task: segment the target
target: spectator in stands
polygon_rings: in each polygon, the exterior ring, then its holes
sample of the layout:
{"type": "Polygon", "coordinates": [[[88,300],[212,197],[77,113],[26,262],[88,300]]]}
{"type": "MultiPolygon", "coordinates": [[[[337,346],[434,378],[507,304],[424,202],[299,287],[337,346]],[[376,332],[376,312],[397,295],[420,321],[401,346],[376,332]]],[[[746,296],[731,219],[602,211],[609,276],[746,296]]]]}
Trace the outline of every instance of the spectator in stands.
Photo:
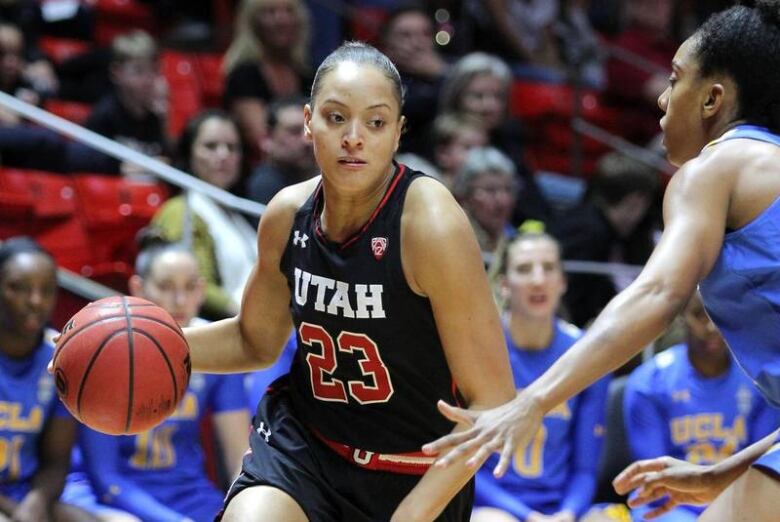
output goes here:
{"type": "Polygon", "coordinates": [[[507,156],[493,147],[473,148],[466,156],[464,163],[454,180],[452,192],[468,215],[481,249],[485,265],[492,274],[500,267],[500,262],[508,241],[516,235],[516,230],[509,224],[518,191],[518,186],[515,174],[515,166],[507,156]]]}
{"type": "MultiPolygon", "coordinates": [[[[613,262],[642,265],[646,262],[654,245],[654,235],[657,229],[657,207],[659,196],[658,174],[650,167],[621,153],[613,152],[602,157],[582,203],[561,215],[551,229],[552,234],[561,241],[565,260],[613,262]]],[[[601,275],[572,274],[569,279],[569,289],[564,299],[572,321],[583,328],[609,301],[616,293],[631,282],[631,276],[618,274],[613,277],[601,275]]]]}
{"type": "MultiPolygon", "coordinates": [[[[166,159],[169,155],[168,141],[165,132],[165,123],[159,117],[154,105],[158,92],[156,88],[160,77],[157,44],[151,36],[142,30],[137,30],[118,36],[112,41],[112,61],[110,67],[111,78],[114,85],[114,92],[101,100],[93,109],[85,124],[90,129],[146,155],[166,159]]],[[[133,177],[142,175],[141,169],[134,165],[116,161],[114,171],[133,177]]]]}
{"type": "Polygon", "coordinates": [[[236,35],[225,56],[224,69],[226,80],[223,105],[235,116],[247,138],[254,159],[259,158],[262,144],[267,132],[267,109],[269,104],[277,98],[299,95],[308,96],[313,79],[308,58],[309,24],[308,13],[302,0],[242,0],[236,20],[236,35]]]}
{"type": "MultiPolygon", "coordinates": [[[[17,26],[6,23],[0,23],[0,90],[30,104],[39,105],[46,93],[38,90],[25,76],[25,47],[24,36],[17,26]]],[[[15,125],[20,122],[20,117],[14,113],[5,109],[0,109],[0,123],[7,126],[15,125]]]]}
{"type": "Polygon", "coordinates": [[[439,107],[440,113],[456,113],[469,115],[478,119],[489,137],[489,143],[509,156],[515,165],[518,176],[524,187],[513,221],[516,225],[529,218],[544,221],[552,220],[552,210],[539,188],[532,174],[525,165],[524,154],[524,134],[519,120],[509,115],[509,98],[512,79],[511,71],[504,61],[495,56],[478,52],[466,55],[453,64],[445,80],[442,90],[439,107]]]}
{"type": "Polygon", "coordinates": [[[535,68],[534,76],[543,79],[561,80],[561,74],[554,72],[562,66],[560,51],[557,44],[555,28],[560,8],[560,0],[469,0],[466,4],[466,12],[471,22],[474,48],[502,56],[513,62],[520,62],[531,74],[531,68],[535,68]]]}
{"type": "MultiPolygon", "coordinates": [[[[205,300],[201,313],[208,318],[220,318],[236,315],[244,286],[257,256],[256,231],[241,214],[221,206],[202,193],[188,191],[167,201],[151,221],[168,241],[181,241],[190,245],[198,260],[202,276],[206,282],[205,300]]],[[[246,170],[244,142],[237,123],[226,113],[220,110],[209,110],[201,113],[188,122],[177,145],[177,167],[223,190],[235,190],[246,170]]]]}
{"type": "Polygon", "coordinates": [[[247,197],[266,205],[278,191],[287,186],[306,180],[317,174],[317,170],[311,145],[304,136],[304,124],[303,107],[307,100],[301,96],[279,100],[270,104],[268,111],[268,132],[262,143],[263,159],[253,172],[247,183],[247,197]]]}
{"type": "Polygon", "coordinates": [[[487,146],[488,137],[484,129],[476,119],[465,114],[451,113],[445,113],[438,116],[433,123],[434,161],[441,180],[446,186],[452,190],[455,177],[462,167],[469,151],[475,148],[487,146]]]}
{"type": "Polygon", "coordinates": [[[409,152],[423,154],[429,151],[426,141],[430,130],[429,125],[436,115],[436,110],[442,84],[447,71],[448,65],[435,47],[433,23],[423,4],[412,2],[404,2],[391,10],[380,30],[380,48],[391,59],[398,69],[405,89],[404,114],[406,118],[405,133],[402,137],[400,148],[401,152],[409,152]]]}
{"type": "MultiPolygon", "coordinates": [[[[596,488],[597,470],[601,448],[609,378],[608,376],[546,414],[541,429],[528,445],[518,451],[507,474],[499,480],[491,474],[498,461],[498,455],[492,455],[476,474],[475,507],[471,522],[527,521],[574,522],[590,508],[596,488]]],[[[511,242],[506,252],[501,288],[508,306],[504,322],[504,330],[516,387],[520,389],[527,386],[563,355],[581,334],[577,328],[557,318],[556,311],[567,284],[561,266],[559,244],[550,236],[543,233],[524,233],[511,242]]]]}
{"type": "MultiPolygon", "coordinates": [[[[161,424],[148,431],[133,436],[109,436],[82,426],[80,447],[89,480],[95,494],[81,497],[79,504],[99,512],[98,499],[107,506],[121,509],[133,514],[145,522],[210,522],[221,508],[224,493],[207,477],[200,428],[209,413],[221,453],[222,465],[230,476],[238,472],[242,456],[246,449],[246,434],[250,424],[241,375],[208,375],[195,373],[191,376],[188,388],[176,412],[161,424]]],[[[136,273],[129,281],[131,294],[154,302],[169,311],[181,327],[192,325],[203,297],[204,283],[199,274],[196,258],[183,246],[156,242],[143,248],[136,261],[136,273]]]]}
{"type": "Polygon", "coordinates": [[[54,379],[46,370],[54,352],[52,338],[56,333],[45,328],[54,308],[57,289],[56,266],[53,258],[36,241],[23,237],[14,237],[0,244],[0,403],[4,412],[0,433],[2,465],[0,469],[0,519],[24,522],[57,521],[90,521],[95,519],[75,507],[58,501],[68,471],[71,450],[76,432],[76,423],[58,399],[54,379]]]}
{"type": "MultiPolygon", "coordinates": [[[[624,415],[629,445],[633,460],[650,459],[666,455],[701,465],[715,464],[759,440],[775,430],[780,422],[780,412],[770,407],[757,391],[748,377],[734,362],[723,339],[705,311],[700,296],[694,295],[683,312],[688,340],[659,353],[634,371],[627,382],[624,399],[624,415]]],[[[705,507],[681,505],[654,520],[665,522],[694,522],[705,507]]],[[[634,520],[644,520],[644,515],[665,501],[632,509],[634,520]]]]}
{"type": "Polygon", "coordinates": [[[628,139],[643,145],[660,131],[658,121],[662,115],[657,102],[658,96],[666,88],[671,71],[669,67],[677,47],[676,43],[670,38],[672,7],[672,0],[629,0],[626,4],[628,25],[613,41],[614,47],[630,52],[626,57],[612,52],[607,63],[607,95],[610,102],[620,109],[620,122],[621,134],[628,139]]]}

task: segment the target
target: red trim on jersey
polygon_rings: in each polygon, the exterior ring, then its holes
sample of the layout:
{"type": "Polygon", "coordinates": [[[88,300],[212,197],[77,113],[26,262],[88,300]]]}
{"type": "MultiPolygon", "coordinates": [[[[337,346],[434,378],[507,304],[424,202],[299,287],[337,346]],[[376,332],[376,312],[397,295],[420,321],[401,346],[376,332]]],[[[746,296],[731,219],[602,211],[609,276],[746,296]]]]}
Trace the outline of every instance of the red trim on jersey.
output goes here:
{"type": "Polygon", "coordinates": [[[387,454],[368,451],[357,448],[330,440],[316,430],[311,429],[315,436],[338,455],[357,466],[376,471],[383,471],[411,475],[424,475],[436,459],[421,452],[387,454]]]}
{"type": "Polygon", "coordinates": [[[459,399],[458,395],[458,391],[457,384],[453,378],[452,383],[452,396],[456,406],[459,407],[463,408],[464,407],[459,399]]]}
{"type": "MultiPolygon", "coordinates": [[[[392,194],[398,183],[405,172],[406,168],[404,164],[398,164],[398,168],[395,175],[378,206],[375,209],[365,224],[354,234],[344,242],[339,245],[339,249],[344,250],[359,239],[373,222],[379,213],[385,205],[392,194]]],[[[315,232],[323,241],[328,241],[321,229],[320,208],[315,208],[315,232]]],[[[322,183],[319,184],[314,200],[318,200],[321,191],[322,183]]],[[[321,206],[317,203],[317,207],[321,206]]]]}

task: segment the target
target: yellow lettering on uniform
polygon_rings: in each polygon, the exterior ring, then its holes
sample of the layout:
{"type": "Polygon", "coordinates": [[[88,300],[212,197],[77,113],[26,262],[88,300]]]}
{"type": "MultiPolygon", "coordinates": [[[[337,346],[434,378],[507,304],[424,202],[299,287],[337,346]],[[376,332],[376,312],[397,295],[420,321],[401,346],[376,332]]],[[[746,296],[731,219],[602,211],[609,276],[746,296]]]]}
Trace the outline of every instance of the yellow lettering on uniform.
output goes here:
{"type": "Polygon", "coordinates": [[[712,437],[721,440],[729,438],[731,431],[728,426],[724,427],[722,414],[715,414],[714,420],[712,437]]]}
{"type": "Polygon", "coordinates": [[[37,432],[41,430],[43,425],[43,412],[40,406],[34,406],[30,412],[29,416],[26,419],[22,416],[16,419],[16,431],[29,432],[37,432]]]}
{"type": "Polygon", "coordinates": [[[15,402],[0,401],[0,429],[5,429],[20,432],[35,432],[40,431],[43,425],[43,412],[40,406],[34,406],[26,418],[23,414],[23,404],[15,402]]]}
{"type": "Polygon", "coordinates": [[[571,411],[569,407],[568,401],[564,401],[555,407],[546,414],[545,417],[557,417],[561,418],[565,420],[571,418],[571,411]]]}
{"type": "Polygon", "coordinates": [[[199,415],[199,409],[197,397],[194,393],[187,391],[180,404],[170,418],[173,419],[184,419],[188,420],[193,419],[197,419],[199,415]]]}
{"type": "Polygon", "coordinates": [[[733,438],[741,443],[743,443],[747,440],[746,425],[744,417],[742,415],[738,415],[735,419],[734,424],[732,430],[732,434],[733,438]]]}
{"type": "Polygon", "coordinates": [[[673,442],[678,445],[681,445],[687,442],[690,438],[690,432],[689,417],[687,416],[672,418],[671,423],[671,430],[673,442]]]}
{"type": "Polygon", "coordinates": [[[712,427],[713,423],[713,416],[706,413],[695,415],[694,422],[694,435],[696,439],[701,441],[705,440],[709,440],[712,436],[713,431],[712,427]]]}

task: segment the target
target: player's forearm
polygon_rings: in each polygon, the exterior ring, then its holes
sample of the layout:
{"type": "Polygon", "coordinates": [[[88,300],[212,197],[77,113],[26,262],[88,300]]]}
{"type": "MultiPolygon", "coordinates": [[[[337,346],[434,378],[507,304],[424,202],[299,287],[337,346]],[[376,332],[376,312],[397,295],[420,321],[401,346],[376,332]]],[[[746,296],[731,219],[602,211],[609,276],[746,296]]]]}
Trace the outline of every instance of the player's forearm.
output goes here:
{"type": "Polygon", "coordinates": [[[68,470],[68,465],[53,464],[41,466],[33,478],[31,490],[28,494],[35,494],[40,495],[41,499],[49,506],[58,499],[62,492],[68,470]]]}
{"type": "Polygon", "coordinates": [[[263,367],[264,363],[246,343],[240,331],[238,318],[234,317],[203,325],[183,329],[189,346],[192,370],[207,373],[231,373],[254,370],[263,367]]]}
{"type": "Polygon", "coordinates": [[[437,518],[453,498],[468,482],[476,470],[465,466],[465,458],[446,468],[431,467],[413,489],[407,495],[398,507],[393,515],[392,522],[406,522],[431,521],[437,518]]]}
{"type": "Polygon", "coordinates": [[[770,434],[757,442],[737,453],[712,466],[712,472],[724,478],[727,483],[731,483],[742,474],[757,460],[767,451],[772,447],[777,440],[780,429],[770,434]]]}
{"type": "Polygon", "coordinates": [[[524,391],[546,412],[584,389],[609,372],[621,366],[645,346],[653,341],[665,330],[687,301],[688,296],[669,285],[654,283],[642,283],[638,281],[613,299],[581,339],[559,359],[538,379],[524,391]]]}

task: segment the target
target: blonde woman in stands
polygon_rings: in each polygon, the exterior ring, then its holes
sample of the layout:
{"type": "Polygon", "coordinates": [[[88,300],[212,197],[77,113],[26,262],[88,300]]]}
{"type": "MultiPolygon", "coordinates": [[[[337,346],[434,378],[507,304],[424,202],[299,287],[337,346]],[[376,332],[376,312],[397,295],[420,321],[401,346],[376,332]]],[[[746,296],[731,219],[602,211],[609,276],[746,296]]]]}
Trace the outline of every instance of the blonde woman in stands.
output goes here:
{"type": "Polygon", "coordinates": [[[236,20],[236,35],[225,56],[224,69],[225,79],[224,106],[235,116],[246,135],[253,156],[259,159],[261,143],[267,132],[267,107],[273,101],[279,98],[308,94],[313,78],[309,65],[308,47],[309,39],[309,15],[302,0],[242,0],[236,20]]]}

